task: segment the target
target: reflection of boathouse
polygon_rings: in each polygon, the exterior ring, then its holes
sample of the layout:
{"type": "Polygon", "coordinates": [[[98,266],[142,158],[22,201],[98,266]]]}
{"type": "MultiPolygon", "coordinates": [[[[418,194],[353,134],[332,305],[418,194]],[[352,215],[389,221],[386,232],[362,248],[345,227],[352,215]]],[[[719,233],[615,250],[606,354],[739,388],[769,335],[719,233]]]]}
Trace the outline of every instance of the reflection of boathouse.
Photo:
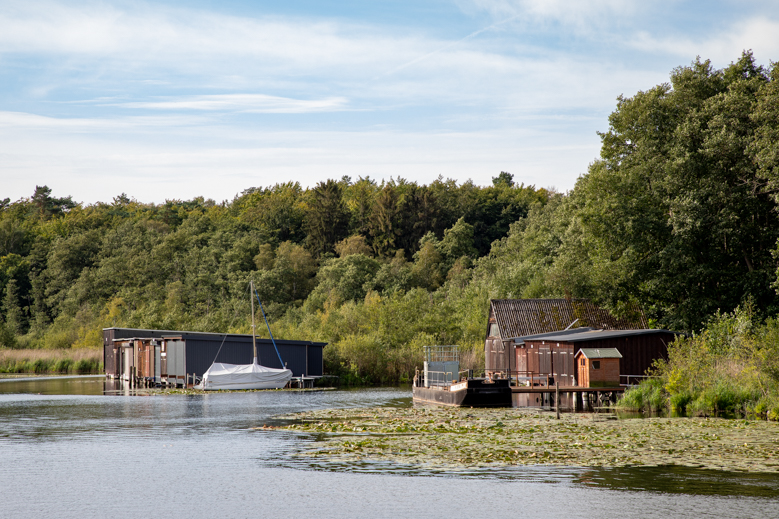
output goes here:
{"type": "MultiPolygon", "coordinates": [[[[227,334],[199,332],[119,328],[107,328],[103,330],[105,372],[108,377],[128,380],[133,376],[151,384],[180,385],[191,384],[195,377],[201,377],[213,362],[236,364],[251,364],[253,359],[252,335],[245,334],[227,334]]],[[[295,377],[315,378],[323,375],[323,349],[326,343],[306,341],[276,340],[279,352],[278,356],[271,340],[257,338],[258,360],[262,365],[273,368],[282,368],[279,355],[295,377]]]]}

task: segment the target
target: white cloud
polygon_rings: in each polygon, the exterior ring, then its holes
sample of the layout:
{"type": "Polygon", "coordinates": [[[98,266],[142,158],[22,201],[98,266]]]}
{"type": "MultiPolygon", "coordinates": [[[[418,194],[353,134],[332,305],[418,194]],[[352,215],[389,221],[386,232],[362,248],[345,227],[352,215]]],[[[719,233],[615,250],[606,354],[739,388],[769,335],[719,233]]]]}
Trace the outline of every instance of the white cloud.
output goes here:
{"type": "Polygon", "coordinates": [[[0,174],[4,195],[16,199],[31,194],[35,185],[47,184],[57,192],[85,202],[107,201],[123,191],[141,200],[160,202],[167,198],[188,198],[204,196],[219,200],[229,199],[247,187],[270,185],[280,181],[295,180],[310,186],[326,178],[369,176],[376,178],[402,177],[429,184],[440,174],[462,181],[470,178],[485,186],[501,171],[511,171],[519,181],[540,186],[556,185],[568,189],[597,152],[598,138],[591,133],[575,139],[564,138],[553,129],[542,130],[502,129],[462,132],[358,131],[276,131],[254,127],[202,125],[196,127],[169,125],[162,127],[150,119],[146,128],[137,118],[102,125],[89,121],[60,121],[50,118],[27,117],[27,126],[1,123],[20,118],[23,114],[0,114],[0,139],[4,144],[0,157],[0,174]]]}
{"type": "Polygon", "coordinates": [[[779,55],[779,22],[763,17],[755,17],[736,21],[724,31],[717,31],[717,35],[709,35],[705,38],[697,39],[675,35],[664,37],[657,37],[647,32],[641,32],[628,42],[634,48],[649,52],[661,52],[690,59],[695,56],[700,56],[704,59],[711,59],[720,66],[738,59],[742,50],[753,50],[758,62],[764,62],[779,55]]]}
{"type": "Polygon", "coordinates": [[[154,101],[132,102],[107,104],[127,108],[169,110],[231,111],[250,113],[308,113],[337,111],[346,109],[347,101],[344,97],[339,97],[315,100],[304,100],[257,94],[225,94],[223,95],[210,95],[167,97],[154,101]]]}
{"type": "Polygon", "coordinates": [[[244,18],[188,9],[177,9],[139,4],[132,10],[124,10],[102,3],[87,2],[76,5],[53,2],[33,2],[8,0],[0,6],[0,53],[68,55],[72,58],[109,56],[123,63],[133,59],[139,60],[138,64],[160,62],[182,69],[218,58],[234,62],[249,59],[259,60],[277,69],[296,69],[303,66],[310,70],[342,65],[372,66],[378,62],[392,61],[391,57],[400,62],[412,56],[420,42],[412,38],[401,38],[382,33],[378,28],[325,20],[270,17],[244,18]],[[173,57],[181,58],[180,62],[171,61],[173,57]]]}
{"type": "MultiPolygon", "coordinates": [[[[647,3],[634,0],[463,0],[459,0],[459,4],[468,10],[475,9],[486,11],[496,19],[504,19],[508,17],[517,17],[519,25],[529,28],[539,29],[550,24],[558,24],[580,33],[589,33],[595,29],[609,26],[613,29],[628,20],[632,20],[645,9],[647,3]]],[[[653,2],[656,7],[658,2],[653,2]]]]}

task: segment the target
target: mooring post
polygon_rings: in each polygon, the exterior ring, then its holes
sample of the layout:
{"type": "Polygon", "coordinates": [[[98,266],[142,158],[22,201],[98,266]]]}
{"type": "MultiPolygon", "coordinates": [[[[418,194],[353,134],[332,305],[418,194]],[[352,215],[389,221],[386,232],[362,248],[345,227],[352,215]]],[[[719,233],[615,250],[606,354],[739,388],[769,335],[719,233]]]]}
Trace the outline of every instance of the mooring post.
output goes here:
{"type": "Polygon", "coordinates": [[[559,385],[559,381],[555,379],[555,399],[556,415],[556,419],[560,420],[560,412],[559,385]]]}

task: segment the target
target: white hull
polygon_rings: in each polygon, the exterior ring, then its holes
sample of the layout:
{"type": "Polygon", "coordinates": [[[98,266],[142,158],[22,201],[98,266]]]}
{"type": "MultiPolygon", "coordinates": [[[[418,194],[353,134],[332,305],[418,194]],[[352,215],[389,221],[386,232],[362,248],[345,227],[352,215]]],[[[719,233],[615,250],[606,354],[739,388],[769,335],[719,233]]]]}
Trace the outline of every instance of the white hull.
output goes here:
{"type": "Polygon", "coordinates": [[[258,389],[279,389],[284,387],[292,377],[292,372],[288,369],[276,369],[258,365],[255,358],[254,364],[241,365],[218,363],[214,363],[204,375],[201,383],[196,388],[206,390],[235,390],[258,389]]]}

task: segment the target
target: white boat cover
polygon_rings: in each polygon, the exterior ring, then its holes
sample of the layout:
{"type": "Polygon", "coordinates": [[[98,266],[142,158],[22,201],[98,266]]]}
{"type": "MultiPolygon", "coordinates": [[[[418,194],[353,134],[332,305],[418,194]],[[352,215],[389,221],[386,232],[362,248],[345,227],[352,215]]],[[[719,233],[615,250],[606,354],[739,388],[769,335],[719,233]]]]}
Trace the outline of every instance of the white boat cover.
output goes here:
{"type": "Polygon", "coordinates": [[[211,390],[256,389],[282,389],[292,377],[292,372],[288,369],[278,369],[266,367],[258,364],[256,357],[253,363],[240,365],[221,363],[213,363],[203,376],[202,382],[196,386],[198,389],[211,390]]]}

